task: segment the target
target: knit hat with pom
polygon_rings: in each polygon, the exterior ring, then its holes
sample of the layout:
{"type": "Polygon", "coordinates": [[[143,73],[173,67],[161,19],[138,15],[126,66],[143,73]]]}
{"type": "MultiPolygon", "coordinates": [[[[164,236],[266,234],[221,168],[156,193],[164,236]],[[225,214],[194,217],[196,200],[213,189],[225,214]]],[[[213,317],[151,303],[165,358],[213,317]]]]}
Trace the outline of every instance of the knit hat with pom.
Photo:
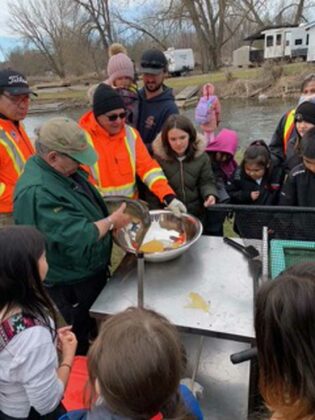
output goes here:
{"type": "Polygon", "coordinates": [[[133,80],[134,78],[134,65],[132,61],[126,53],[126,49],[120,44],[116,43],[112,44],[109,50],[110,59],[109,59],[107,67],[108,81],[113,86],[115,79],[122,77],[128,77],[133,80]]]}

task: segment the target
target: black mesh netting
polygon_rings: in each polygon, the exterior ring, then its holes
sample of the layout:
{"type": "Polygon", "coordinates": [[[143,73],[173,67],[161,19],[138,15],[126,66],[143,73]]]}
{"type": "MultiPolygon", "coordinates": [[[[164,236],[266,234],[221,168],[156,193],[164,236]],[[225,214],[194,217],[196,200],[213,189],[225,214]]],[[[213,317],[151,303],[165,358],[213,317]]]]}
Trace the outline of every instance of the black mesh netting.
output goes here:
{"type": "Polygon", "coordinates": [[[244,245],[253,245],[260,251],[261,245],[263,227],[266,226],[268,233],[268,247],[270,271],[273,277],[280,271],[285,268],[294,264],[307,261],[315,261],[315,208],[294,207],[264,206],[224,205],[218,205],[208,209],[207,214],[208,220],[224,220],[223,229],[223,236],[232,237],[239,237],[243,239],[244,245]]]}

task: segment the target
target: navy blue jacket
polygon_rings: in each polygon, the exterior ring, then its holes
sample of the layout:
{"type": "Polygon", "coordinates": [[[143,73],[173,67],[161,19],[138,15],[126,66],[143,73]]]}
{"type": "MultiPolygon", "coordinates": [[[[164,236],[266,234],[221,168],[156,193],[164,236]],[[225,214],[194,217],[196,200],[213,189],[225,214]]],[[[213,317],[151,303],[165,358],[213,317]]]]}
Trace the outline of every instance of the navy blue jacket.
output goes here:
{"type": "Polygon", "coordinates": [[[146,99],[144,87],[139,92],[140,101],[139,116],[137,128],[140,133],[141,137],[151,153],[151,144],[161,130],[164,123],[169,116],[173,114],[179,114],[179,112],[171,89],[163,85],[163,92],[159,95],[150,99],[146,99]]]}

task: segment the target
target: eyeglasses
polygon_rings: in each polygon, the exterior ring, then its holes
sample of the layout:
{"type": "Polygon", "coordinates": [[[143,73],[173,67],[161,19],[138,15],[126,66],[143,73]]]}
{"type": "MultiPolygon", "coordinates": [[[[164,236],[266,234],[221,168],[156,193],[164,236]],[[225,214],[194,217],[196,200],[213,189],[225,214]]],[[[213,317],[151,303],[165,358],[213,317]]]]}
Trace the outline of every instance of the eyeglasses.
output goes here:
{"type": "Polygon", "coordinates": [[[6,97],[9,100],[14,104],[16,105],[20,105],[21,103],[26,102],[30,100],[30,96],[26,94],[27,95],[13,95],[4,92],[3,94],[2,92],[2,96],[6,97]]]}
{"type": "Polygon", "coordinates": [[[105,115],[107,114],[104,115],[108,118],[109,121],[115,121],[119,118],[120,119],[125,119],[127,115],[126,111],[118,114],[105,115]]]}

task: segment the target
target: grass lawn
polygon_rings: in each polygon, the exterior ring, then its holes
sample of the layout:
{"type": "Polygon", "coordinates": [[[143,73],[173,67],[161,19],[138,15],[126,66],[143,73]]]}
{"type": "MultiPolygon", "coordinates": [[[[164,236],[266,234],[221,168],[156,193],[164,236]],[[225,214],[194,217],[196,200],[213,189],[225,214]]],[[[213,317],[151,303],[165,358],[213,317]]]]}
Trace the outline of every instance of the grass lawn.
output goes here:
{"type": "Polygon", "coordinates": [[[72,90],[66,87],[66,90],[58,92],[42,92],[38,89],[38,97],[33,98],[32,101],[35,104],[54,102],[72,101],[76,102],[78,101],[82,101],[82,103],[87,102],[87,87],[83,88],[85,89],[79,90],[72,90]]]}

